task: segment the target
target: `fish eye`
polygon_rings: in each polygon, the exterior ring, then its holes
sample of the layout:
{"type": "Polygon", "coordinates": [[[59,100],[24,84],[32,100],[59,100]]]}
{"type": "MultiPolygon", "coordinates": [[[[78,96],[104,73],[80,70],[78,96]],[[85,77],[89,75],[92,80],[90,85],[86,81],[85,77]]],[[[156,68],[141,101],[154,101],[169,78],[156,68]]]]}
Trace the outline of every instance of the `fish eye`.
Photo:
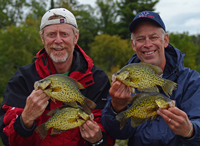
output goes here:
{"type": "Polygon", "coordinates": [[[41,80],[38,82],[42,83],[46,80],[41,80]]]}

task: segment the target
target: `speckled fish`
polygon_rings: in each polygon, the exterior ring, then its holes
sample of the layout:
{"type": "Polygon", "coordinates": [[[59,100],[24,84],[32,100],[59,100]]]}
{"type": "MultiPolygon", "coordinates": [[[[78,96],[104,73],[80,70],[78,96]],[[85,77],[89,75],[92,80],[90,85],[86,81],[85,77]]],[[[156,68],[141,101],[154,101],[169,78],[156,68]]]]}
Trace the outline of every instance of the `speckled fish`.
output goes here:
{"type": "Polygon", "coordinates": [[[125,66],[120,70],[116,73],[112,75],[112,79],[113,81],[116,79],[122,82],[128,86],[133,93],[135,93],[135,89],[136,87],[138,91],[145,92],[159,92],[157,85],[161,86],[166,95],[168,96],[172,95],[172,91],[176,88],[177,84],[175,82],[162,78],[156,74],[162,73],[162,69],[157,66],[148,63],[142,62],[138,63],[135,63],[129,64],[125,66]]]}
{"type": "Polygon", "coordinates": [[[49,129],[52,128],[51,133],[51,135],[57,134],[65,131],[71,129],[81,126],[85,121],[90,119],[93,120],[93,118],[94,118],[92,113],[89,115],[82,110],[82,108],[78,107],[72,107],[64,105],[51,111],[47,113],[47,115],[52,116],[48,121],[38,126],[35,130],[43,140],[47,135],[49,129]]]}
{"type": "Polygon", "coordinates": [[[130,118],[131,116],[131,125],[132,127],[136,127],[150,118],[152,122],[156,117],[157,115],[157,111],[159,107],[161,108],[165,108],[174,107],[175,105],[175,101],[168,98],[162,94],[160,93],[154,92],[150,92],[148,93],[139,93],[133,96],[130,102],[130,104],[132,104],[128,109],[116,115],[116,118],[119,122],[120,120],[120,129],[122,129],[126,123],[129,117],[130,118]]]}
{"type": "Polygon", "coordinates": [[[65,103],[71,106],[77,107],[77,102],[80,103],[83,108],[84,111],[89,114],[91,113],[91,109],[94,109],[96,106],[96,104],[91,100],[85,97],[79,90],[80,89],[84,89],[84,88],[81,83],[78,82],[72,78],[65,75],[59,74],[53,74],[55,75],[51,75],[41,80],[35,82],[34,86],[36,90],[38,89],[42,89],[44,93],[46,93],[51,99],[53,101],[57,100],[65,103]]]}

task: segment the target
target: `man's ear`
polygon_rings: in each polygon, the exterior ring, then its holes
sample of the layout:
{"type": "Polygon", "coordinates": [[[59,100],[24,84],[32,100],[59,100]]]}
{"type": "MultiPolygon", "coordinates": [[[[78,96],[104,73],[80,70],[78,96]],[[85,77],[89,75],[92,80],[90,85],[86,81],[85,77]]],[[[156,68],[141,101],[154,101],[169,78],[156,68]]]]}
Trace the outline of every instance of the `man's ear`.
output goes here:
{"type": "Polygon", "coordinates": [[[133,50],[136,52],[135,45],[135,44],[131,38],[131,42],[133,50]]]}
{"type": "Polygon", "coordinates": [[[169,42],[169,35],[166,33],[164,37],[164,48],[166,48],[168,46],[169,42]]]}
{"type": "Polygon", "coordinates": [[[44,39],[43,35],[40,35],[43,45],[44,45],[44,39]]]}
{"type": "Polygon", "coordinates": [[[79,34],[78,32],[75,36],[74,44],[77,44],[79,38],[79,34]]]}

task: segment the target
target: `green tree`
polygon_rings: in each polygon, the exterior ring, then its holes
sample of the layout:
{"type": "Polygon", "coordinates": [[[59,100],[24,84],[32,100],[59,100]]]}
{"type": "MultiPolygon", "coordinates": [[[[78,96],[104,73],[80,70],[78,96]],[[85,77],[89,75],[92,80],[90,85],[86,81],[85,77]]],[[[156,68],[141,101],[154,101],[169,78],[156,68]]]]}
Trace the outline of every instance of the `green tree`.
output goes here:
{"type": "Polygon", "coordinates": [[[86,53],[89,53],[90,51],[90,49],[89,44],[93,42],[95,37],[98,33],[99,29],[99,24],[96,22],[98,21],[96,16],[94,14],[94,8],[93,8],[89,5],[79,5],[78,8],[79,11],[78,12],[77,17],[76,15],[78,25],[79,33],[80,34],[79,37],[78,44],[83,48],[86,53]]]}
{"type": "Polygon", "coordinates": [[[130,38],[130,33],[128,29],[129,25],[135,16],[140,12],[145,10],[154,11],[155,11],[155,8],[154,8],[157,2],[158,4],[159,0],[119,0],[121,1],[117,1],[116,5],[117,3],[118,11],[117,11],[120,21],[119,19],[118,26],[116,32],[124,39],[130,38]]]}
{"type": "Polygon", "coordinates": [[[77,13],[76,15],[77,7],[79,4],[80,3],[76,0],[57,0],[56,3],[55,7],[62,7],[67,9],[72,12],[76,17],[77,13]]]}
{"type": "Polygon", "coordinates": [[[191,38],[192,42],[196,45],[198,46],[198,52],[196,56],[196,60],[197,68],[196,69],[199,73],[200,71],[200,34],[196,35],[192,35],[191,38]]]}
{"type": "Polygon", "coordinates": [[[183,62],[186,67],[190,67],[192,69],[196,69],[197,66],[196,61],[196,57],[198,50],[198,46],[195,44],[194,43],[191,39],[191,37],[187,34],[189,33],[178,34],[170,33],[169,36],[170,40],[170,44],[171,44],[183,52],[185,55],[183,62]]]}
{"type": "Polygon", "coordinates": [[[1,51],[0,58],[0,67],[1,65],[0,72],[0,77],[1,75],[0,82],[0,95],[3,95],[7,82],[16,71],[19,67],[30,63],[33,62],[33,57],[35,56],[35,52],[36,52],[43,47],[42,43],[41,42],[38,30],[33,27],[22,27],[24,26],[18,27],[14,26],[6,27],[6,31],[3,29],[0,30],[0,53],[1,51]]]}
{"type": "Polygon", "coordinates": [[[90,56],[93,60],[95,65],[96,65],[102,69],[108,74],[113,73],[118,70],[125,65],[130,58],[134,53],[130,42],[126,40],[123,40],[118,36],[117,35],[111,36],[107,34],[103,34],[95,37],[94,42],[90,44],[90,48],[91,48],[90,52],[90,56]]]}
{"type": "Polygon", "coordinates": [[[23,20],[24,9],[23,8],[27,5],[26,0],[0,0],[0,29],[3,28],[5,29],[7,25],[8,26],[15,25],[23,20]]]}
{"type": "Polygon", "coordinates": [[[35,30],[38,30],[39,33],[40,28],[40,24],[42,16],[43,16],[46,11],[47,4],[45,3],[47,2],[37,2],[36,0],[32,0],[29,4],[29,5],[31,9],[32,10],[28,12],[26,17],[25,18],[25,19],[22,23],[21,21],[21,26],[28,27],[34,27],[35,30]]]}
{"type": "Polygon", "coordinates": [[[99,31],[100,35],[101,33],[113,35],[116,34],[116,26],[117,16],[116,9],[117,11],[116,2],[115,4],[114,0],[98,0],[96,1],[97,7],[97,13],[99,18],[99,22],[98,22],[100,27],[99,31]]]}

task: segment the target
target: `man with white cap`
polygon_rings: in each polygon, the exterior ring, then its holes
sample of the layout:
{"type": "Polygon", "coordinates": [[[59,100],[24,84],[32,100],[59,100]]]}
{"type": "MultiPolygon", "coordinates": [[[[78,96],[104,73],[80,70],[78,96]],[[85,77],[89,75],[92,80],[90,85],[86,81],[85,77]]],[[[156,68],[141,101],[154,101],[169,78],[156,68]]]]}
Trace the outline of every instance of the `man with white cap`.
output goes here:
{"type": "MultiPolygon", "coordinates": [[[[111,84],[109,100],[108,101],[102,112],[102,116],[101,121],[108,134],[117,139],[129,139],[128,144],[130,146],[187,146],[200,146],[200,99],[199,101],[200,94],[200,75],[197,71],[184,67],[183,62],[184,55],[181,51],[169,44],[169,37],[167,33],[163,22],[158,13],[150,11],[143,11],[135,17],[129,26],[129,30],[131,34],[131,41],[133,49],[136,53],[130,59],[127,64],[133,63],[146,62],[160,67],[163,71],[162,77],[169,80],[176,82],[178,86],[170,98],[171,99],[176,101],[176,106],[165,109],[158,108],[157,112],[158,116],[154,120],[150,119],[146,120],[141,118],[133,121],[129,118],[124,127],[120,131],[120,122],[115,118],[117,114],[125,110],[130,106],[128,103],[131,97],[131,92],[128,87],[119,81],[115,81],[111,84]],[[139,126],[133,128],[130,123],[142,122],[139,126]]],[[[160,92],[165,95],[161,88],[160,92]]],[[[148,111],[152,110],[150,105],[148,111]]],[[[137,89],[135,93],[138,93],[137,89]]]]}
{"type": "Polygon", "coordinates": [[[38,52],[36,61],[31,64],[19,68],[12,78],[10,80],[7,85],[0,111],[0,131],[2,141],[5,145],[16,146],[60,146],[66,145],[73,146],[77,145],[84,146],[94,146],[113,145],[113,139],[108,135],[106,133],[100,121],[101,111],[106,103],[108,91],[110,87],[109,79],[105,73],[93,64],[92,59],[77,45],[79,34],[78,26],[74,16],[71,12],[64,8],[57,8],[47,11],[42,18],[40,28],[40,33],[44,48],[38,52]],[[72,78],[80,82],[85,88],[81,90],[82,94],[86,97],[92,100],[97,104],[96,108],[92,110],[94,116],[94,120],[87,120],[84,124],[77,128],[73,129],[54,135],[50,135],[50,129],[44,140],[40,139],[39,135],[34,130],[37,126],[47,121],[50,117],[45,115],[51,110],[63,105],[63,102],[56,101],[56,103],[52,102],[48,96],[41,90],[34,90],[34,82],[53,74],[63,74],[72,78]]]}

